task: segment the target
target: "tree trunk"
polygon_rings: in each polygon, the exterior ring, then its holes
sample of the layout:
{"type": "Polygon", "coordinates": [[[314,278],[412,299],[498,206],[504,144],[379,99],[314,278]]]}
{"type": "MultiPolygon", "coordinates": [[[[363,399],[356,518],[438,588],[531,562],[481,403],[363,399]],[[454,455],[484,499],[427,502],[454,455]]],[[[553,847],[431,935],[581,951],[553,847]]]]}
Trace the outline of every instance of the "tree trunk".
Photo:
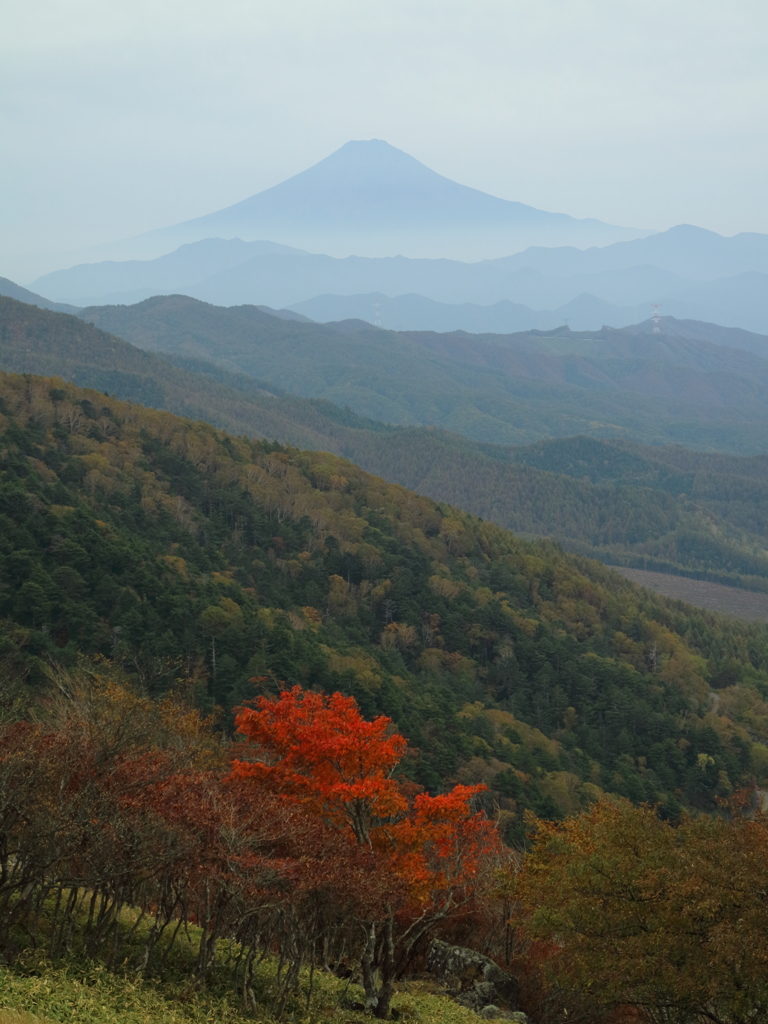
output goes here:
{"type": "Polygon", "coordinates": [[[376,940],[375,924],[371,923],[368,929],[366,943],[361,962],[362,980],[365,993],[367,1008],[373,1009],[377,1006],[378,998],[374,966],[374,960],[376,940]]]}
{"type": "Polygon", "coordinates": [[[391,909],[383,933],[383,946],[381,956],[381,983],[376,1004],[374,1008],[374,1014],[377,1019],[389,1019],[391,1002],[394,991],[395,973],[395,956],[393,936],[393,915],[391,909]]]}

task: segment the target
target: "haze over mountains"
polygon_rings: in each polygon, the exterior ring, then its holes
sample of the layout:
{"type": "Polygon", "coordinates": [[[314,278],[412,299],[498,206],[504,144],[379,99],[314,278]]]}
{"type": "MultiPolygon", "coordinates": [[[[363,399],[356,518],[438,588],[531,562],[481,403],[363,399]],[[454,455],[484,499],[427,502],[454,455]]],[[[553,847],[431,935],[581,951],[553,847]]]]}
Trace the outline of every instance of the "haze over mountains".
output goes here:
{"type": "MultiPolygon", "coordinates": [[[[648,300],[621,306],[613,304],[588,292],[583,292],[555,308],[536,309],[524,304],[504,300],[488,305],[473,303],[442,303],[418,294],[402,294],[392,298],[380,292],[350,295],[325,294],[287,307],[316,321],[326,322],[357,318],[396,330],[428,330],[442,332],[461,330],[471,333],[511,333],[536,329],[551,330],[565,323],[577,331],[598,330],[604,325],[620,329],[647,318],[653,304],[648,300]]],[[[738,279],[699,286],[679,295],[668,296],[661,305],[668,315],[678,319],[705,320],[742,329],[745,334],[768,331],[768,277],[754,274],[738,279]]]]}
{"type": "Polygon", "coordinates": [[[75,313],[79,307],[63,303],[56,303],[27,289],[4,277],[0,277],[0,295],[42,308],[62,312],[75,313]]]}
{"type": "Polygon", "coordinates": [[[768,334],[768,235],[744,233],[729,238],[686,224],[659,233],[621,228],[534,209],[454,183],[381,140],[349,143],[312,167],[229,208],[99,249],[98,260],[41,275],[30,287],[48,303],[78,306],[134,303],[158,294],[183,294],[218,305],[252,305],[291,310],[320,322],[357,318],[397,329],[507,333],[533,329],[550,330],[566,322],[579,331],[626,326],[647,319],[652,304],[662,303],[664,314],[768,334]]]}
{"type": "Polygon", "coordinates": [[[414,257],[442,257],[474,260],[516,252],[530,245],[601,245],[650,233],[646,230],[605,224],[595,219],[580,220],[561,213],[549,213],[518,202],[507,201],[449,180],[384,140],[351,141],[318,163],[284,181],[227,208],[105,247],[101,258],[158,255],[185,243],[212,237],[253,239],[272,238],[290,245],[340,256],[352,254],[374,256],[405,254],[414,257]]]}
{"type": "MultiPolygon", "coordinates": [[[[539,244],[494,259],[466,260],[383,255],[387,230],[406,240],[409,225],[436,231],[441,223],[457,240],[480,228],[533,224],[544,243],[556,225],[574,232],[586,224],[497,200],[446,180],[383,143],[350,144],[314,168],[227,211],[181,226],[191,239],[197,231],[225,234],[236,229],[242,237],[204,237],[178,244],[182,235],[156,231],[153,243],[176,247],[155,258],[90,263],[46,274],[30,290],[0,279],[0,293],[53,310],[76,311],[80,318],[145,350],[161,353],[179,365],[134,370],[84,367],[72,341],[65,360],[40,365],[40,346],[30,358],[4,343],[7,368],[33,367],[112,389],[134,400],[169,406],[240,430],[270,433],[292,443],[342,452],[378,472],[525,530],[528,519],[514,517],[508,505],[518,483],[500,482],[490,466],[482,506],[471,469],[480,454],[474,445],[519,445],[577,434],[751,455],[765,452],[768,404],[768,236],[747,233],[728,238],[689,225],[591,247],[539,244]],[[377,255],[327,255],[352,222],[368,237],[377,255]],[[404,429],[452,431],[452,439],[398,436],[398,449],[380,441],[384,423],[404,429]],[[324,238],[321,254],[283,228],[289,213],[324,238]],[[655,335],[649,318],[651,303],[662,303],[661,335],[655,335]],[[411,445],[422,452],[415,462],[394,453],[411,445]],[[359,433],[341,440],[335,422],[359,433]],[[328,402],[321,413],[301,402],[328,402]],[[365,428],[346,421],[367,416],[365,428]]],[[[113,345],[108,356],[128,365],[135,359],[113,345]]],[[[599,531],[582,541],[597,550],[599,531]]],[[[761,559],[762,541],[751,546],[761,559]]]]}
{"type": "Polygon", "coordinates": [[[503,434],[504,390],[490,390],[485,419],[481,415],[481,366],[469,367],[467,336],[443,337],[455,351],[440,351],[419,335],[394,336],[355,322],[344,325],[289,324],[250,307],[221,311],[186,298],[150,300],[133,309],[113,310],[142,344],[165,350],[163,354],[143,350],[76,318],[0,297],[0,370],[53,375],[129,400],[209,422],[234,433],[342,455],[378,475],[526,534],[554,536],[570,548],[614,564],[682,573],[768,591],[767,509],[768,455],[744,457],[672,446],[645,445],[622,439],[655,430],[654,438],[692,429],[714,446],[729,444],[722,417],[712,411],[712,370],[718,370],[721,405],[743,406],[731,424],[745,428],[736,443],[750,441],[748,404],[762,397],[764,422],[767,362],[695,340],[708,326],[663,321],[664,334],[646,339],[631,331],[587,338],[567,332],[495,340],[514,350],[514,370],[528,376],[515,395],[507,394],[506,409],[540,434],[580,426],[592,437],[554,437],[523,447],[491,444],[466,436],[469,431],[494,429],[503,434]],[[408,380],[422,381],[422,414],[450,416],[465,429],[465,437],[430,425],[396,426],[365,418],[322,399],[301,397],[251,375],[268,364],[262,355],[271,350],[295,387],[312,385],[311,374],[342,387],[357,383],[356,403],[373,407],[387,368],[397,387],[406,392],[408,380]],[[587,422],[602,401],[594,392],[612,385],[599,371],[607,353],[618,385],[617,363],[635,370],[614,408],[624,426],[587,422]],[[592,359],[552,358],[558,348],[592,353],[592,359]],[[357,363],[344,378],[342,361],[357,348],[357,363]],[[667,391],[649,401],[636,386],[667,391]],[[225,368],[221,362],[248,367],[250,375],[225,368]],[[255,330],[262,336],[262,346],[248,345],[255,330]],[[703,402],[685,401],[685,387],[703,402]],[[562,380],[553,388],[551,378],[560,372],[562,380]]]}
{"type": "Polygon", "coordinates": [[[271,317],[253,306],[217,307],[183,296],[156,297],[131,306],[89,307],[78,312],[81,318],[144,349],[206,361],[306,397],[328,400],[362,415],[390,423],[436,425],[479,441],[523,444],[547,437],[578,434],[627,437],[654,443],[675,442],[746,454],[764,451],[768,409],[768,361],[750,353],[677,333],[674,337],[613,330],[579,333],[562,328],[550,334],[470,335],[464,333],[392,332],[355,320],[333,324],[297,323],[271,317]]]}
{"type": "Polygon", "coordinates": [[[765,107],[768,92],[768,4],[665,6],[663,20],[636,5],[306,4],[57,4],[11,4],[0,79],[8,82],[0,248],[0,846],[11,851],[0,887],[0,1024],[66,1024],[70,1005],[95,1024],[297,1024],[297,1014],[323,1024],[502,1024],[768,1024],[768,276],[765,107]]]}
{"type": "Polygon", "coordinates": [[[550,329],[568,320],[576,330],[596,330],[605,324],[618,328],[646,319],[652,303],[663,303],[663,313],[768,334],[768,236],[748,234],[728,238],[684,224],[651,237],[590,249],[534,247],[508,257],[467,264],[461,261],[352,256],[342,259],[304,252],[275,242],[213,238],[187,244],[157,259],[86,264],[44,275],[31,287],[52,301],[75,305],[130,304],[157,294],[181,293],[219,305],[251,304],[293,309],[315,320],[328,321],[354,317],[374,321],[376,301],[385,309],[384,324],[393,328],[509,332],[536,328],[550,329]]]}

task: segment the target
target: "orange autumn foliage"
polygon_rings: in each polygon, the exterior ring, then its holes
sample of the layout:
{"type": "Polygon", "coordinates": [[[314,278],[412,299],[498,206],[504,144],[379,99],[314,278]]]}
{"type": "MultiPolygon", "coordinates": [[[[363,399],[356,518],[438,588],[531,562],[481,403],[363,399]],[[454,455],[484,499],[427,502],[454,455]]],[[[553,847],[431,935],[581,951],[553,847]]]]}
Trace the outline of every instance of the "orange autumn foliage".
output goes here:
{"type": "Polygon", "coordinates": [[[391,720],[381,715],[369,723],[363,719],[353,698],[338,693],[328,696],[305,691],[297,686],[282,693],[276,701],[260,697],[255,708],[245,708],[236,718],[236,729],[259,748],[265,760],[233,761],[233,778],[257,778],[270,789],[300,803],[333,825],[350,825],[358,842],[371,844],[382,824],[406,811],[407,803],[402,786],[391,777],[406,748],[405,738],[391,731],[391,720]]]}
{"type": "Polygon", "coordinates": [[[388,1016],[395,977],[406,967],[415,945],[439,922],[475,906],[492,884],[501,846],[494,825],[471,807],[479,787],[460,787],[433,797],[394,775],[406,745],[385,717],[366,723],[352,699],[291,690],[242,712],[237,722],[250,742],[234,748],[242,757],[232,762],[233,747],[217,741],[210,723],[171,697],[159,702],[133,693],[99,670],[88,669],[73,677],[38,722],[0,723],[0,950],[6,959],[19,954],[3,938],[18,931],[43,941],[52,960],[69,948],[90,958],[103,953],[112,964],[131,954],[131,968],[142,976],[161,970],[188,923],[200,926],[200,942],[193,975],[203,985],[224,938],[239,944],[233,984],[247,1005],[254,1005],[255,965],[266,955],[277,954],[284,965],[274,988],[273,1014],[278,1017],[305,964],[341,964],[362,974],[368,1007],[379,1017],[388,1016]],[[152,920],[134,957],[120,921],[127,906],[152,920]],[[46,934],[40,933],[40,905],[53,894],[54,911],[46,934]]]}
{"type": "Polygon", "coordinates": [[[335,693],[330,696],[308,692],[297,686],[272,699],[263,697],[237,715],[236,726],[255,748],[254,760],[237,759],[232,764],[231,781],[258,780],[263,788],[298,806],[336,832],[346,846],[369,858],[366,873],[357,879],[362,887],[358,897],[361,921],[369,938],[361,961],[368,1003],[378,1017],[387,1015],[397,968],[428,930],[459,907],[464,906],[490,878],[503,848],[495,826],[483,813],[473,813],[472,801],[486,786],[455,786],[449,793],[432,796],[393,774],[406,749],[406,739],[392,731],[391,720],[381,715],[369,723],[363,719],[354,699],[335,693]]]}
{"type": "Polygon", "coordinates": [[[341,831],[349,830],[357,843],[382,853],[401,876],[411,876],[425,899],[431,889],[464,883],[477,872],[481,858],[501,847],[496,830],[483,814],[472,814],[471,801],[485,786],[455,786],[449,793],[436,796],[415,792],[415,786],[392,775],[407,747],[405,738],[392,731],[392,720],[382,715],[369,722],[361,716],[354,699],[337,693],[328,696],[303,690],[297,686],[282,692],[277,699],[259,698],[254,708],[244,708],[236,718],[236,729],[258,748],[259,760],[233,760],[232,779],[257,778],[265,788],[299,804],[341,831]]]}

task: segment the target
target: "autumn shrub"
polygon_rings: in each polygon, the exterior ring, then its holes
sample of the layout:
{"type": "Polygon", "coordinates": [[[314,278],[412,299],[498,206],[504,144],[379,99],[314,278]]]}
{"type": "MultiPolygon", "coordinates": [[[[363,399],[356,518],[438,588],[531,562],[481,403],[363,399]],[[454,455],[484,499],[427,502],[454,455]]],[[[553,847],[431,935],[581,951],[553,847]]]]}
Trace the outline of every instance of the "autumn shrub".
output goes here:
{"type": "Polygon", "coordinates": [[[745,1024],[768,1017],[768,917],[765,912],[765,867],[768,856],[768,824],[763,816],[745,816],[737,807],[728,815],[686,818],[676,827],[659,817],[654,808],[602,802],[587,813],[560,823],[537,822],[534,846],[525,863],[516,892],[527,913],[527,935],[547,946],[541,969],[552,987],[587,995],[601,1010],[632,1010],[646,1020],[722,1024],[745,1024]]]}
{"type": "Polygon", "coordinates": [[[232,983],[246,1005],[255,1005],[254,981],[259,960],[274,955],[279,959],[272,1010],[283,1011],[305,965],[331,968],[343,963],[362,976],[369,1005],[380,1016],[388,1016],[396,977],[403,972],[413,949],[435,925],[486,894],[503,853],[493,822],[471,806],[479,787],[458,786],[446,794],[430,796],[394,774],[407,746],[385,717],[366,722],[351,697],[320,695],[295,688],[241,712],[237,724],[250,743],[234,745],[239,757],[212,736],[210,725],[171,696],[159,702],[133,693],[95,667],[60,682],[60,692],[35,719],[11,723],[0,730],[0,930],[5,958],[13,961],[30,939],[53,960],[75,953],[101,957],[109,965],[129,961],[139,976],[160,976],[167,969],[178,941],[192,925],[200,929],[192,973],[195,984],[205,984],[223,943],[228,943],[232,983]],[[135,914],[130,929],[123,926],[128,908],[135,914]]]}

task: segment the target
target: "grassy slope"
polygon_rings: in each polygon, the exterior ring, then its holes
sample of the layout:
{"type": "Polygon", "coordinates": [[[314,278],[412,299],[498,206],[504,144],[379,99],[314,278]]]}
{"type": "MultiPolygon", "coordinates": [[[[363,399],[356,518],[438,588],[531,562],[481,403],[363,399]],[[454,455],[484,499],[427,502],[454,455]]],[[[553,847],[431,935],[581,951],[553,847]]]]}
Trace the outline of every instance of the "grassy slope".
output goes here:
{"type": "MultiPolygon", "coordinates": [[[[267,1001],[254,1012],[245,1012],[235,999],[216,991],[215,983],[208,991],[190,992],[188,982],[143,983],[108,971],[98,964],[85,964],[70,961],[54,965],[39,960],[29,973],[0,966],[0,1024],[32,1024],[52,1022],[86,1024],[243,1024],[253,1024],[254,1020],[274,1020],[267,1001]]],[[[394,997],[393,1007],[404,1020],[417,1020],[425,1024],[476,1024],[477,1015],[447,997],[422,990],[426,987],[414,984],[394,997]]],[[[314,981],[314,997],[308,1011],[305,999],[295,1001],[290,1018],[316,1024],[351,1024],[360,1020],[360,1012],[344,1008],[340,1003],[346,983],[317,972],[314,981]]],[[[266,988],[273,966],[270,962],[261,972],[266,988]]],[[[309,989],[306,973],[302,980],[303,994],[309,989]]],[[[359,997],[356,985],[346,992],[359,997]]]]}
{"type": "MultiPolygon", "coordinates": [[[[0,966],[0,1024],[74,1024],[253,1024],[253,1020],[273,1020],[271,1000],[276,964],[272,959],[258,964],[253,992],[258,1004],[246,1012],[227,986],[226,943],[222,943],[219,966],[213,968],[205,991],[190,985],[200,930],[192,926],[175,948],[161,978],[139,979],[129,969],[110,971],[103,964],[70,955],[52,965],[41,952],[27,951],[12,967],[0,966]]],[[[352,1024],[360,1019],[360,1012],[344,1008],[344,999],[360,1000],[362,990],[321,971],[314,972],[310,999],[309,971],[303,970],[299,990],[285,1009],[287,1018],[314,1024],[352,1024]]],[[[429,985],[404,985],[392,1003],[404,1021],[417,1020],[424,1024],[472,1024],[479,1018],[444,995],[431,993],[429,985]]],[[[129,944],[125,949],[126,963],[137,956],[129,944]]],[[[132,924],[132,912],[123,913],[126,928],[132,924]]],[[[141,929],[132,943],[140,952],[141,929]]]]}

